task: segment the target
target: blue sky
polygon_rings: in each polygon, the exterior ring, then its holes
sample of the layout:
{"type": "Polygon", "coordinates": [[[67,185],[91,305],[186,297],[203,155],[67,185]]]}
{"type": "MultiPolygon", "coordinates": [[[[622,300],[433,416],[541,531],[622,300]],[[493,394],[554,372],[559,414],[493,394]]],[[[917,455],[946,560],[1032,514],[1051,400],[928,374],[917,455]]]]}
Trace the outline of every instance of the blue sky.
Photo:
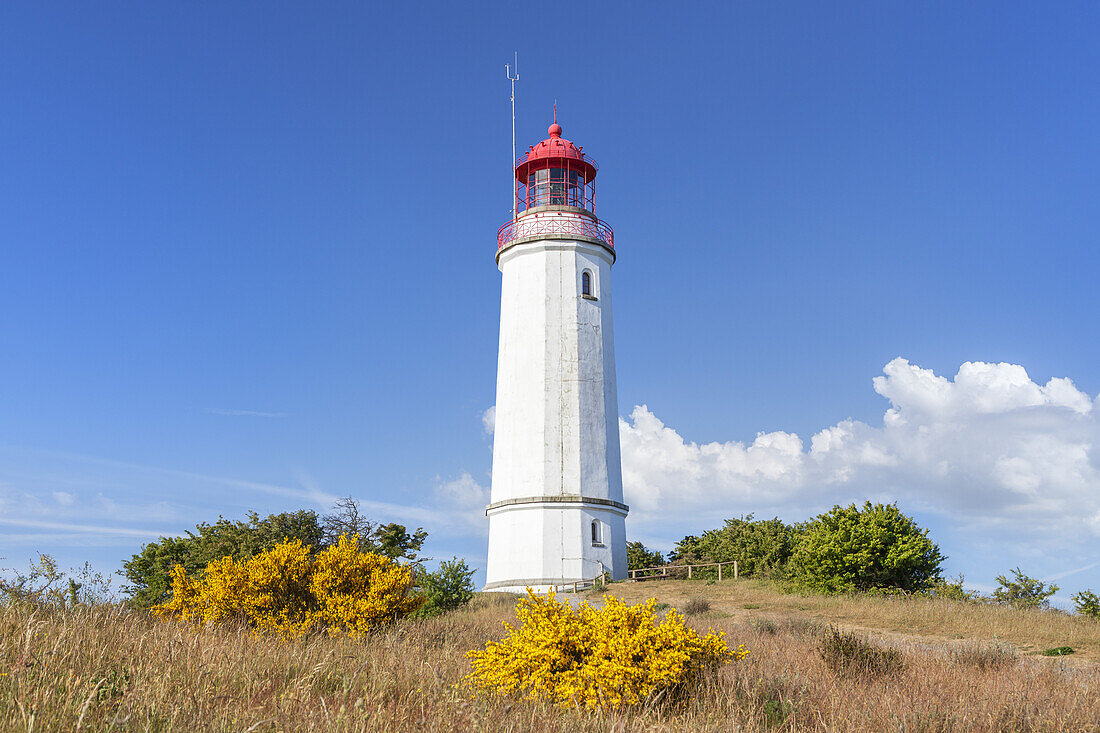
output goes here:
{"type": "MultiPolygon", "coordinates": [[[[745,512],[801,519],[838,501],[895,500],[928,527],[950,557],[946,568],[981,586],[1014,565],[1046,578],[1100,563],[1100,347],[1095,337],[1100,230],[1100,12],[1094,4],[953,3],[581,4],[163,4],[5,3],[0,13],[0,499],[0,565],[22,565],[36,550],[113,570],[151,535],[179,533],[203,519],[315,507],[347,493],[365,500],[378,518],[426,526],[433,554],[484,562],[484,524],[476,509],[489,483],[491,440],[481,418],[494,399],[499,291],[494,232],[509,216],[510,119],[505,65],[518,50],[517,134],[520,147],[542,140],[556,99],[565,133],[600,162],[596,212],[616,229],[615,324],[627,501],[638,508],[627,531],[658,546],[745,512]]],[[[1100,584],[1100,565],[1062,576],[1063,594],[1100,584]]]]}

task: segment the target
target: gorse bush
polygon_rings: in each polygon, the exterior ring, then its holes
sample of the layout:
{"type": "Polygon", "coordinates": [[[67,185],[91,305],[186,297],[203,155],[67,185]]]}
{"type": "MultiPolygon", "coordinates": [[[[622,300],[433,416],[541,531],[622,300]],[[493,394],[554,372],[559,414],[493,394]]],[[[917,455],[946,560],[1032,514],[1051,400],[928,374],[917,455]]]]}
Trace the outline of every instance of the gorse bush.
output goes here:
{"type": "Polygon", "coordinates": [[[273,548],[286,540],[298,540],[315,554],[338,544],[340,536],[358,536],[360,549],[394,559],[415,559],[428,534],[421,527],[410,534],[404,525],[373,523],[360,514],[358,502],[349,497],[337,501],[331,514],[320,516],[314,511],[305,510],[275,514],[262,518],[256,512],[250,512],[247,521],[232,521],[221,517],[214,523],[201,523],[182,537],[164,537],[146,545],[122,566],[129,584],[124,588],[130,596],[130,605],[141,608],[148,608],[165,601],[172,586],[175,566],[180,565],[188,575],[199,573],[211,563],[228,556],[240,561],[273,548]]]}
{"type": "Polygon", "coordinates": [[[360,550],[357,537],[341,536],[337,545],[320,552],[316,558],[310,584],[311,594],[316,601],[320,622],[333,635],[361,636],[376,627],[409,615],[423,603],[423,597],[413,596],[413,569],[385,556],[360,550]]]}
{"type": "Polygon", "coordinates": [[[337,544],[311,556],[310,548],[299,540],[287,540],[266,551],[240,561],[228,556],[210,563],[200,574],[188,575],[180,564],[173,569],[171,594],[167,602],[153,608],[158,615],[175,617],[198,626],[234,621],[243,622],[260,632],[271,632],[290,639],[323,628],[333,635],[361,636],[373,628],[411,614],[423,600],[412,595],[413,570],[385,557],[360,550],[357,537],[341,536],[337,544]]]}
{"type": "Polygon", "coordinates": [[[543,699],[568,707],[576,704],[592,709],[630,707],[648,701],[688,694],[707,672],[731,660],[744,658],[748,653],[742,646],[731,652],[720,632],[701,636],[685,625],[683,617],[672,609],[660,620],[654,617],[655,599],[633,606],[607,595],[604,607],[597,609],[585,602],[577,609],[556,600],[553,593],[544,598],[531,593],[518,604],[519,628],[504,624],[510,633],[501,641],[489,641],[484,648],[467,652],[473,669],[465,680],[467,687],[497,695],[516,695],[530,700],[543,699]]]}

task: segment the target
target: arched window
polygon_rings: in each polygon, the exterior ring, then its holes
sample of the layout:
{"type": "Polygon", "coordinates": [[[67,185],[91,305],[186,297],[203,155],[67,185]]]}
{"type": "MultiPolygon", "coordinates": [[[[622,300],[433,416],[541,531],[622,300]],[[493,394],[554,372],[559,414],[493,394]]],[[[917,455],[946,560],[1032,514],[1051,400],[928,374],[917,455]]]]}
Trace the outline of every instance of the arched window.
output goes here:
{"type": "Polygon", "coordinates": [[[592,296],[591,279],[591,273],[587,270],[582,273],[582,295],[587,296],[592,296]]]}
{"type": "Polygon", "coordinates": [[[599,520],[592,520],[591,525],[591,538],[593,546],[602,544],[601,527],[599,520]]]}

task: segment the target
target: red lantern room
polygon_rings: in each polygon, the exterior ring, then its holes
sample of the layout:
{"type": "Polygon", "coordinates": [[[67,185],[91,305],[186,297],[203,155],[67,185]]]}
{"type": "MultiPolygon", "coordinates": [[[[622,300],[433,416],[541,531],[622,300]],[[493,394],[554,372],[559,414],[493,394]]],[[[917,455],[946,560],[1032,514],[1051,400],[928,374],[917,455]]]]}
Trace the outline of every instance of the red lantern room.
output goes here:
{"type": "Polygon", "coordinates": [[[598,170],[597,163],[583,152],[583,148],[562,137],[562,127],[557,123],[556,119],[548,128],[548,138],[531,147],[515,164],[515,218],[501,227],[498,233],[498,251],[518,242],[540,239],[578,239],[597,243],[613,251],[613,232],[610,226],[598,219],[594,214],[595,187],[594,180],[598,170]]]}
{"type": "Polygon", "coordinates": [[[520,212],[534,207],[548,205],[576,207],[594,211],[595,186],[594,181],[598,168],[595,162],[584,154],[581,147],[561,137],[562,128],[556,121],[548,127],[548,138],[531,147],[527,153],[517,161],[515,166],[516,186],[516,211],[520,212]]]}

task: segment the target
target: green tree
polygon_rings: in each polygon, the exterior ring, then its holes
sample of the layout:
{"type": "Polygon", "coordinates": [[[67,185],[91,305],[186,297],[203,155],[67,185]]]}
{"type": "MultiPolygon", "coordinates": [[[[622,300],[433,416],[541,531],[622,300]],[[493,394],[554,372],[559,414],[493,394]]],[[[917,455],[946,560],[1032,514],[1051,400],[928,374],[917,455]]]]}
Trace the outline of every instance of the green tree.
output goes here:
{"type": "Polygon", "coordinates": [[[476,571],[469,568],[465,561],[456,557],[449,561],[442,561],[435,572],[420,572],[417,577],[417,583],[426,600],[413,615],[421,617],[436,616],[456,609],[470,601],[475,593],[472,578],[476,571]]]}
{"type": "Polygon", "coordinates": [[[665,564],[665,558],[659,551],[647,549],[640,541],[627,542],[627,551],[628,569],[633,570],[654,567],[665,564]]]}
{"type": "Polygon", "coordinates": [[[929,583],[941,577],[941,565],[944,558],[939,549],[928,537],[928,530],[920,528],[913,519],[901,513],[895,504],[872,504],[868,501],[860,509],[853,504],[847,507],[837,506],[800,527],[801,531],[790,559],[791,576],[798,584],[823,592],[832,593],[897,588],[910,592],[923,590],[929,583]]]}
{"type": "Polygon", "coordinates": [[[704,532],[701,536],[688,536],[678,543],[674,552],[676,559],[690,564],[738,561],[739,573],[746,575],[754,575],[783,570],[791,556],[796,535],[795,529],[787,525],[778,518],[767,520],[754,520],[753,514],[725,520],[725,526],[704,532]]]}
{"type": "Polygon", "coordinates": [[[220,517],[214,524],[202,523],[182,537],[163,537],[142,547],[141,551],[123,564],[123,574],[130,584],[123,589],[129,594],[131,605],[146,608],[164,602],[171,587],[171,570],[181,564],[188,575],[200,572],[211,562],[229,556],[241,560],[270,549],[286,539],[298,540],[317,549],[323,544],[324,534],[316,512],[301,510],[296,512],[274,514],[261,519],[256,512],[250,512],[247,521],[233,521],[220,517]]]}
{"type": "Polygon", "coordinates": [[[123,566],[123,573],[130,584],[123,589],[130,595],[130,603],[136,607],[147,608],[164,602],[171,588],[171,570],[181,564],[189,576],[201,572],[210,562],[229,556],[240,561],[271,549],[286,540],[299,540],[315,553],[337,544],[341,534],[358,535],[361,551],[380,554],[393,559],[415,560],[427,537],[427,532],[420,527],[410,534],[404,525],[394,523],[382,525],[369,521],[360,511],[359,503],[350,496],[335,501],[332,513],[319,517],[315,511],[306,510],[274,514],[262,519],[256,512],[249,512],[247,521],[233,521],[220,517],[214,524],[201,523],[181,537],[162,537],[157,541],[146,545],[123,566]]]}
{"type": "Polygon", "coordinates": [[[1100,620],[1100,598],[1090,590],[1084,590],[1073,595],[1072,599],[1075,603],[1075,609],[1078,614],[1100,620]]]}
{"type": "Polygon", "coordinates": [[[1040,581],[1025,575],[1018,567],[1013,570],[1014,580],[1010,580],[1004,575],[996,576],[999,586],[994,592],[993,596],[996,601],[1003,604],[1026,608],[1049,608],[1049,597],[1054,595],[1060,588],[1052,584],[1048,586],[1040,581]]]}
{"type": "Polygon", "coordinates": [[[404,525],[392,523],[378,527],[373,536],[369,538],[368,544],[378,553],[392,559],[406,559],[412,561],[418,561],[418,554],[429,533],[421,528],[410,534],[404,525]]]}

